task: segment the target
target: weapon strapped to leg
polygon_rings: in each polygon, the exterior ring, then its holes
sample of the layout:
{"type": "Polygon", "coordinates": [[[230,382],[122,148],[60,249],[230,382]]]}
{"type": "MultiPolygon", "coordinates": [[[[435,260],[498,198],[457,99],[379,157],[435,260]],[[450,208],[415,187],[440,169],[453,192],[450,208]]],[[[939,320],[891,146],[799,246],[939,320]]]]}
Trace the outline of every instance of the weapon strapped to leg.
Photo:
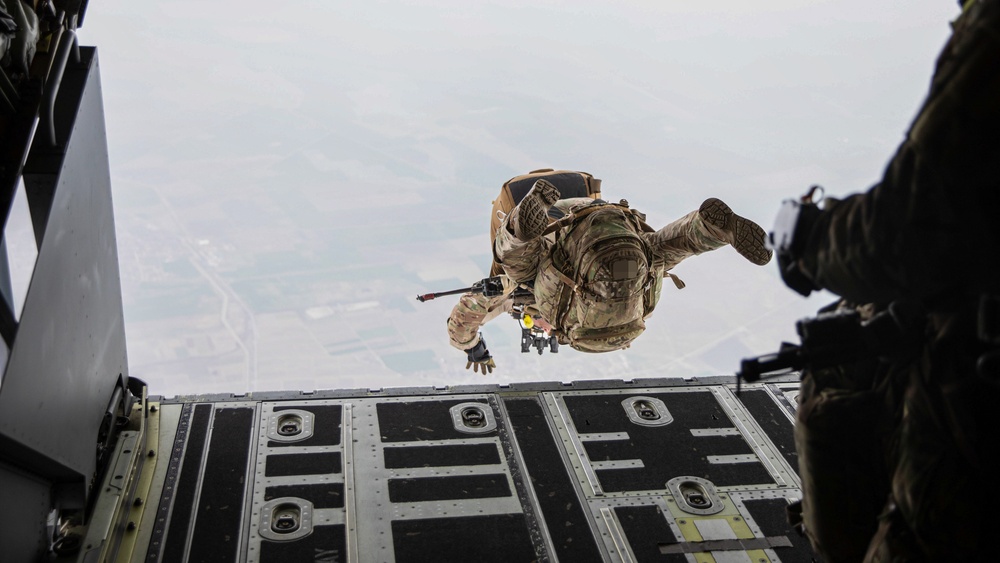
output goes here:
{"type": "Polygon", "coordinates": [[[521,353],[529,353],[533,346],[541,356],[546,346],[553,353],[558,353],[559,349],[559,344],[556,336],[550,336],[541,328],[534,324],[534,320],[525,310],[525,305],[516,305],[510,315],[518,321],[521,327],[521,353]]]}

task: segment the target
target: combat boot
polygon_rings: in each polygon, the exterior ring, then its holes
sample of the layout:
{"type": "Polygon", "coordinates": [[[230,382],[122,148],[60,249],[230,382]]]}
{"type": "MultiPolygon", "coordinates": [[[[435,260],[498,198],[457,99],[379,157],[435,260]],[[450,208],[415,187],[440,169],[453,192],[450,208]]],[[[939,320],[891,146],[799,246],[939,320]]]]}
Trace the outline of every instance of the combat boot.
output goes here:
{"type": "Polygon", "coordinates": [[[539,179],[512,212],[509,224],[515,237],[526,242],[541,236],[549,222],[547,213],[551,206],[560,199],[560,192],[554,185],[543,179],[539,179]]]}
{"type": "Polygon", "coordinates": [[[704,201],[699,209],[699,213],[705,223],[719,230],[723,234],[720,238],[735,248],[737,252],[753,263],[759,265],[767,264],[772,256],[772,251],[765,246],[765,231],[758,225],[750,220],[735,214],[729,206],[717,198],[711,198],[704,201]]]}

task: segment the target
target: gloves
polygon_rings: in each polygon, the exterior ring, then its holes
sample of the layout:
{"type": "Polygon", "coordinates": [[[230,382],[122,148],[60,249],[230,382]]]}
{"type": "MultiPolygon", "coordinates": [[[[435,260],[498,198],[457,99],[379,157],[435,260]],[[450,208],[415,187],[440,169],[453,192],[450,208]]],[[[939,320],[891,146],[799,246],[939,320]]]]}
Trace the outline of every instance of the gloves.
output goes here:
{"type": "Polygon", "coordinates": [[[797,261],[791,255],[779,252],[777,261],[782,279],[787,286],[801,295],[808,297],[812,291],[816,291],[820,289],[809,277],[804,274],[797,261]]]}
{"type": "Polygon", "coordinates": [[[477,345],[464,351],[468,354],[468,361],[466,369],[472,367],[474,372],[480,372],[484,375],[492,372],[496,365],[487,348],[485,341],[480,333],[480,339],[477,345]]]}
{"type": "Polygon", "coordinates": [[[804,253],[813,228],[821,212],[817,205],[806,199],[811,197],[812,190],[803,201],[785,200],[776,219],[774,228],[767,238],[767,246],[774,250],[782,279],[788,287],[804,296],[808,296],[812,291],[820,289],[799,266],[799,260],[804,253]]]}

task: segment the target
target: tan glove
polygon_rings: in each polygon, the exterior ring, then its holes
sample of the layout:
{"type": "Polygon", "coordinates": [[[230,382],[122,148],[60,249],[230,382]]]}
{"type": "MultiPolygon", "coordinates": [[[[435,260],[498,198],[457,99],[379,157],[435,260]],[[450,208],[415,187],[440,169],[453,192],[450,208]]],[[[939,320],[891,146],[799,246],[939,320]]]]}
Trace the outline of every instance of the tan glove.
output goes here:
{"type": "Polygon", "coordinates": [[[485,341],[480,333],[480,339],[476,346],[465,351],[468,355],[468,360],[466,369],[473,368],[473,372],[479,372],[485,375],[492,372],[496,365],[487,348],[485,341]]]}

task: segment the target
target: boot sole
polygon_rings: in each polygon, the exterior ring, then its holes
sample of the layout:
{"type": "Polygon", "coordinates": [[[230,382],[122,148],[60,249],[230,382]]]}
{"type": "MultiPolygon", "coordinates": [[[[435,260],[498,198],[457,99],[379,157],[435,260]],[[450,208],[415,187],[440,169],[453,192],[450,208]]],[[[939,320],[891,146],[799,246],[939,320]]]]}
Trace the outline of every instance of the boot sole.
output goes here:
{"type": "MultiPolygon", "coordinates": [[[[552,206],[544,201],[540,193],[534,191],[539,188],[536,184],[524,198],[517,207],[517,215],[514,219],[514,233],[517,238],[523,241],[529,241],[540,236],[549,225],[548,208],[552,206]]],[[[545,182],[540,179],[538,183],[545,182]]]]}
{"type": "Polygon", "coordinates": [[[765,265],[771,260],[772,251],[765,246],[765,232],[758,224],[734,213],[728,205],[716,198],[710,198],[703,203],[699,210],[702,217],[706,222],[724,232],[726,241],[741,255],[752,263],[759,265],[765,265]]]}

